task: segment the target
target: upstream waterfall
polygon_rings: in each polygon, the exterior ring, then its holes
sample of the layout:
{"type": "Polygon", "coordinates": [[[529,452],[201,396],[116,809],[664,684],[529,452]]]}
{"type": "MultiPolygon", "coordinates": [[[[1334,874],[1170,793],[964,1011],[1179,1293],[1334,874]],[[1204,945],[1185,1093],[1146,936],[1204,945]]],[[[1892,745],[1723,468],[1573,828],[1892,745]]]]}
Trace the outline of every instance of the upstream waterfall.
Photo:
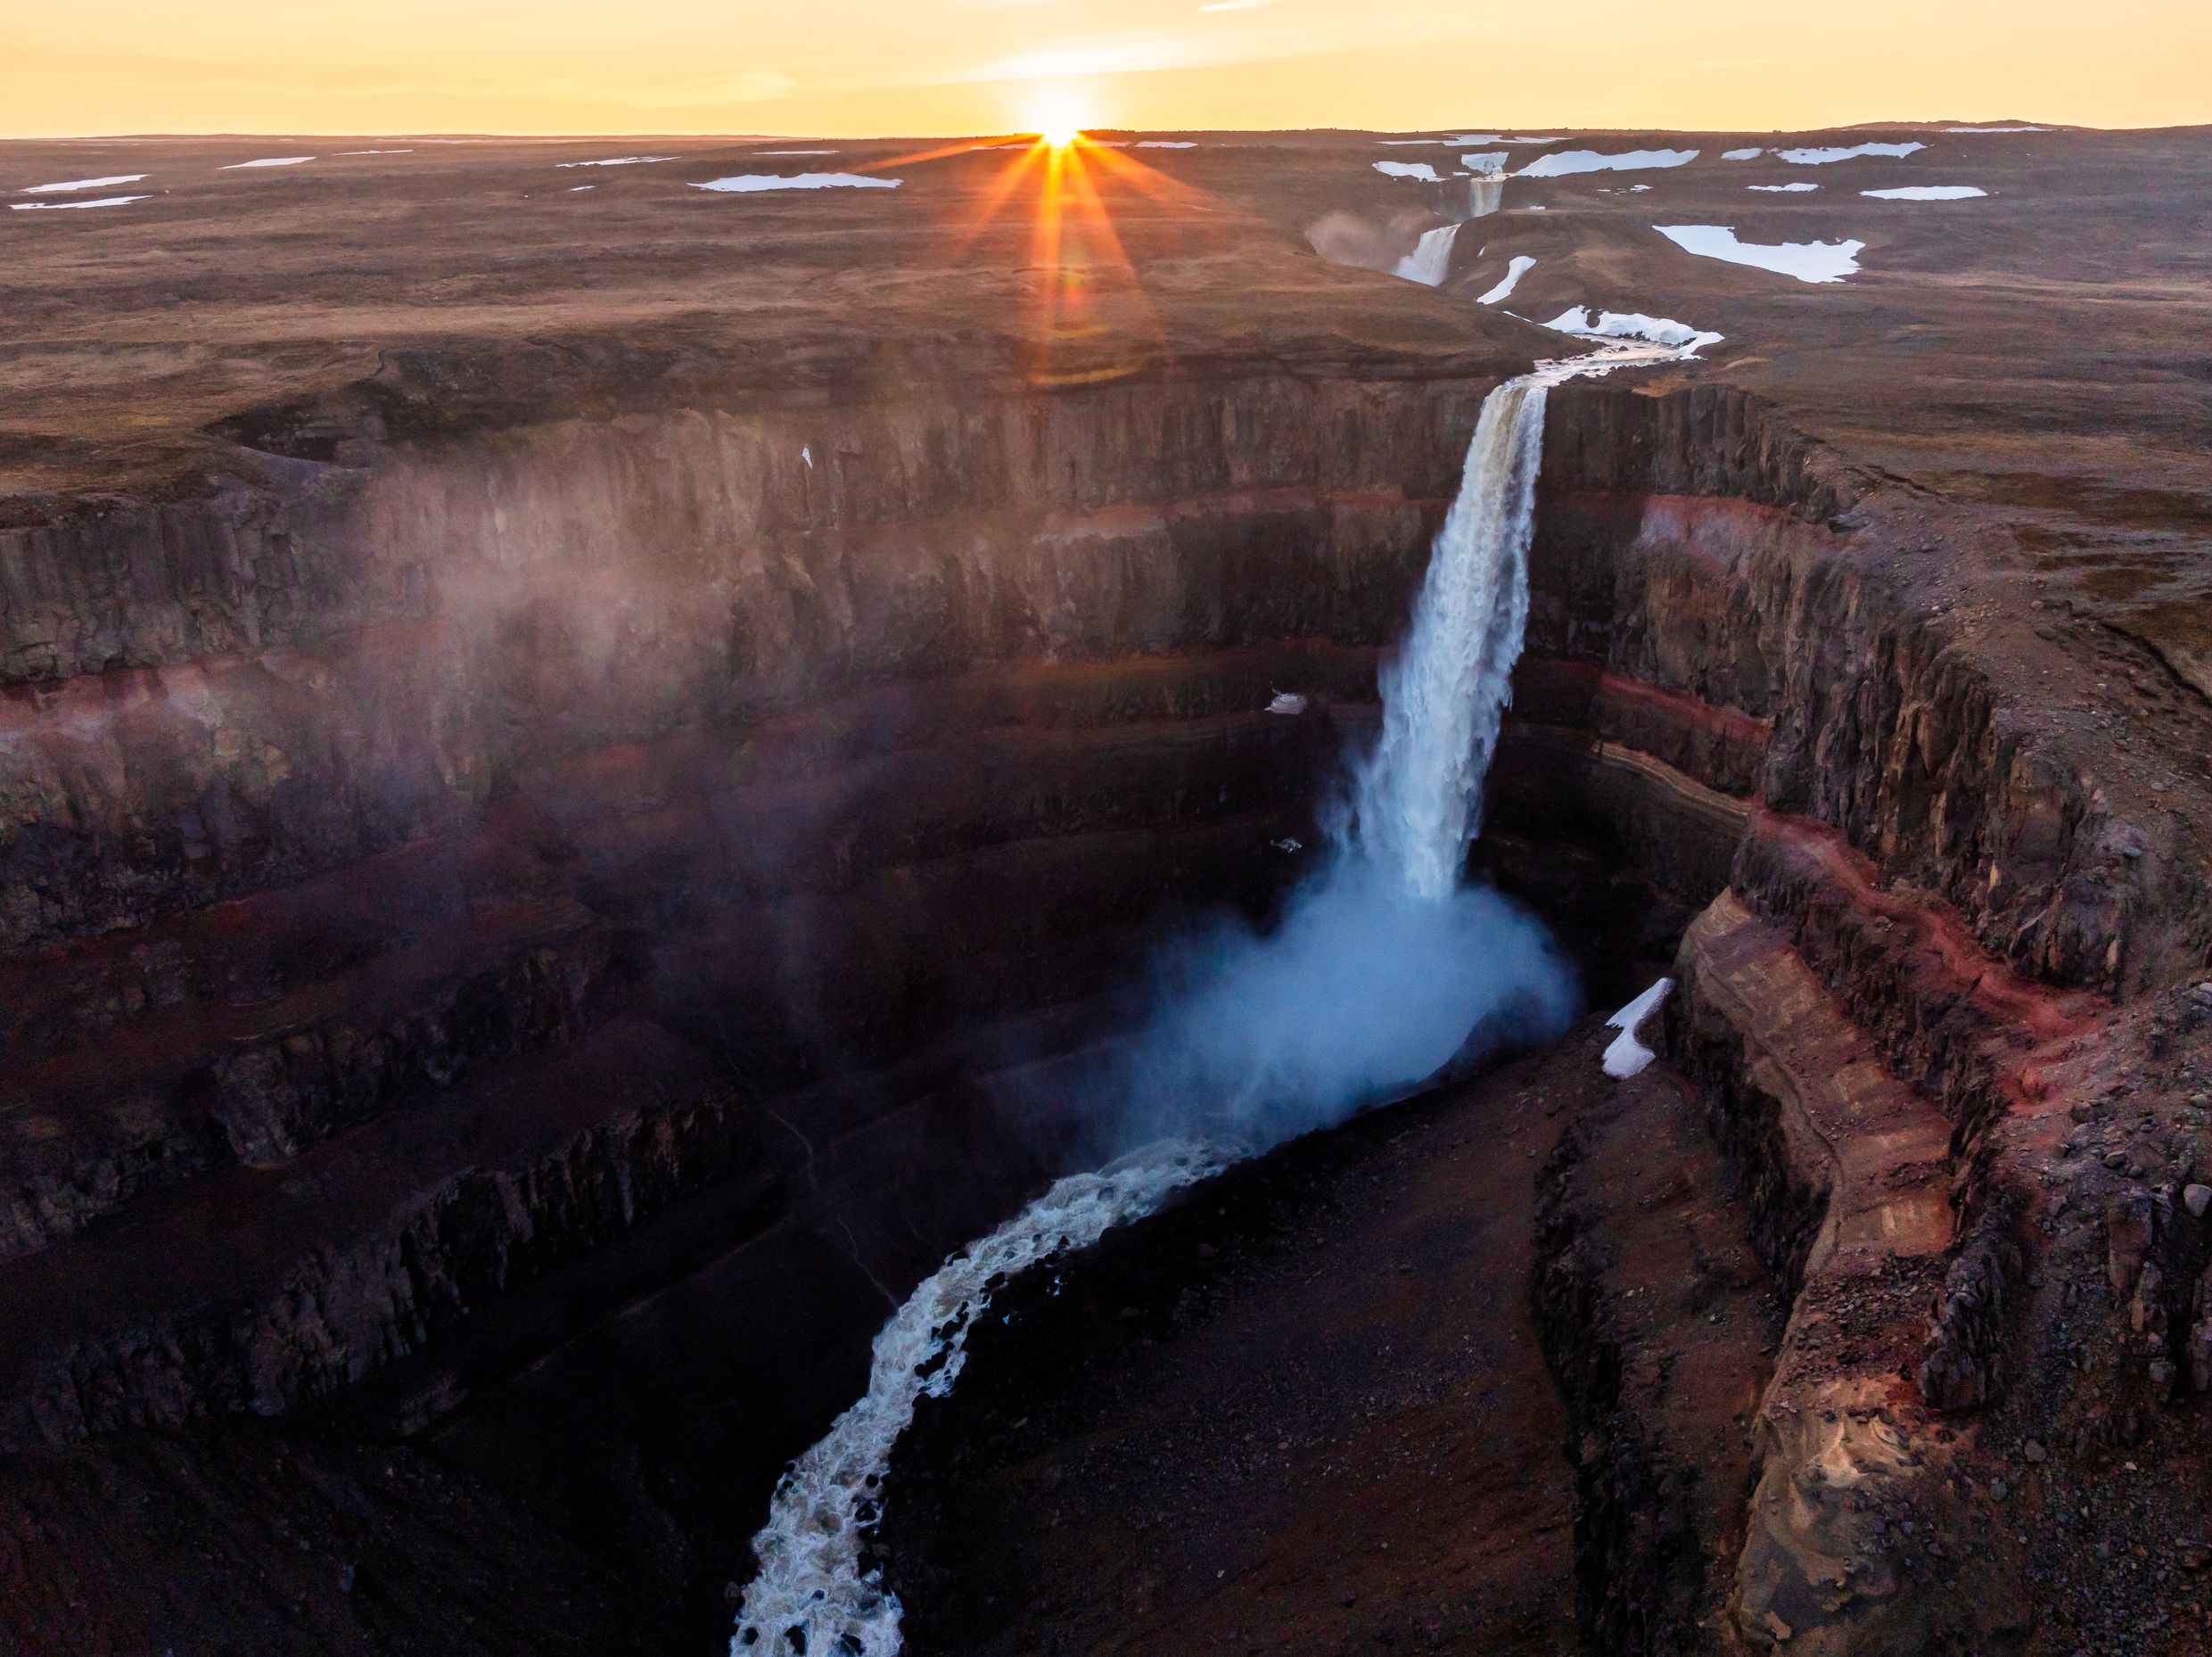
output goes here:
{"type": "Polygon", "coordinates": [[[1455,223],[1432,229],[1423,234],[1413,251],[1399,260],[1394,273],[1402,278],[1434,287],[1441,285],[1448,275],[1451,251],[1460,226],[1455,223]]]}
{"type": "Polygon", "coordinates": [[[1438,536],[1402,652],[1383,673],[1384,730],[1373,751],[1356,763],[1322,868],[1291,894],[1279,923],[1265,933],[1230,922],[1169,952],[1158,968],[1154,1018],[1090,1100],[1102,1149],[1123,1153],[1098,1172],[1065,1179],[989,1236],[957,1254],[916,1290],[876,1340],[869,1392],[785,1474],[754,1546],[761,1569],[743,1598],[733,1657],[897,1657],[901,1609],[862,1557],[892,1447],[922,1397],[948,1394],[962,1365],[966,1334],[1000,1282],[1155,1210],[1178,1191],[1248,1154],[1418,1088],[1448,1067],[1509,1043],[1554,1039],[1578,1010],[1577,987],[1540,924],[1493,892],[1461,879],[1528,610],[1527,563],[1547,388],[1570,376],[1672,356],[1649,347],[1619,347],[1540,370],[1491,392],[1467,457],[1458,496],[1438,536]]]}

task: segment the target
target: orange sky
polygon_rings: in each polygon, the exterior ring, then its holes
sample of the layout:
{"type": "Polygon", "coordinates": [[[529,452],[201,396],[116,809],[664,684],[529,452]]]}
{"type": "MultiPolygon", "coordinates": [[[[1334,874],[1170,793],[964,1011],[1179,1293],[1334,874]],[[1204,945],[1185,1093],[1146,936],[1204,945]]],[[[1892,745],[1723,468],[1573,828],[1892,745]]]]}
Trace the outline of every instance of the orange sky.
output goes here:
{"type": "Polygon", "coordinates": [[[1088,124],[1159,128],[1551,125],[1788,129],[1880,120],[2015,117],[2114,127],[2212,122],[2212,0],[83,0],[63,6],[13,4],[0,59],[0,135],[41,136],[158,131],[892,134],[995,132],[1035,127],[1040,104],[1073,99],[1088,124]]]}

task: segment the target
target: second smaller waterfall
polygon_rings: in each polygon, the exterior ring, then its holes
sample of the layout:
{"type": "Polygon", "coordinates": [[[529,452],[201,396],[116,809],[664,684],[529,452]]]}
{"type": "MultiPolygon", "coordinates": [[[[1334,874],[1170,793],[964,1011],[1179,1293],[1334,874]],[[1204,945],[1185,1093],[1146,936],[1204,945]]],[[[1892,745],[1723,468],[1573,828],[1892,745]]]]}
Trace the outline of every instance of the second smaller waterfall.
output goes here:
{"type": "Polygon", "coordinates": [[[1394,273],[1400,277],[1434,287],[1441,285],[1448,275],[1452,248],[1460,226],[1451,224],[1430,230],[1423,235],[1413,251],[1399,260],[1394,273]]]}

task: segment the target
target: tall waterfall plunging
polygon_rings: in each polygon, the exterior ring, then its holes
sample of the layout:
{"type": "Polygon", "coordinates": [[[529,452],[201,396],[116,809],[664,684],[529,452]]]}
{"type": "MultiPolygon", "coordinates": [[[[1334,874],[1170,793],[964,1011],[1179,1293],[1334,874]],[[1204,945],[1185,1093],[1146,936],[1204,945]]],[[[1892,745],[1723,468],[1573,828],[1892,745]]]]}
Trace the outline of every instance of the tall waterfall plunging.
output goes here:
{"type": "Polygon", "coordinates": [[[1384,729],[1377,748],[1356,774],[1354,833],[1367,853],[1392,867],[1417,896],[1441,902],[1459,882],[1468,844],[1480,829],[1481,791],[1509,696],[1509,676],[1522,649],[1529,601],[1528,564],[1548,386],[1533,376],[1501,386],[1486,400],[1465,462],[1460,488],[1436,540],[1402,653],[1383,673],[1384,729]]]}
{"type": "Polygon", "coordinates": [[[869,1391],[784,1477],[754,1546],[761,1569],[745,1594],[732,1648],[735,1657],[826,1653],[897,1657],[901,1609],[861,1558],[892,1447],[922,1395],[944,1396],[959,1372],[966,1333],[1004,1277],[1090,1242],[1230,1162],[1420,1086],[1444,1068],[1509,1043],[1554,1039],[1578,1010],[1575,982],[1540,924],[1494,892],[1461,879],[1527,614],[1527,565],[1547,387],[1572,375],[1657,358],[1629,347],[1545,367],[1491,392],[1468,453],[1458,496],[1437,538],[1402,655],[1383,672],[1384,730],[1373,750],[1355,763],[1322,869],[1295,890],[1271,930],[1229,920],[1168,952],[1157,966],[1154,1016],[1086,1099],[1102,1152],[1123,1152],[1101,1173],[1065,1179],[987,1238],[957,1255],[917,1290],[876,1340],[869,1391]]]}

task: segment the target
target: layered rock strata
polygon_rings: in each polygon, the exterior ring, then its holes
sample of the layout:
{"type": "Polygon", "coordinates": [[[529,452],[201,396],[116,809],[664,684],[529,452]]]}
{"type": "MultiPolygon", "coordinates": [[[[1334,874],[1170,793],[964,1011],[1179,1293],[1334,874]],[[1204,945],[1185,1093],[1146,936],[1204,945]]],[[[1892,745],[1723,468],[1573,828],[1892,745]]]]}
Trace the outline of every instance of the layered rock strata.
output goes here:
{"type": "MultiPolygon", "coordinates": [[[[714,1428],[753,1491],[856,1384],[865,1332],[892,1297],[1054,1166],[1074,1130],[1061,1060],[1117,1026],[1150,942],[1195,908],[1264,908],[1301,870],[1341,743],[1360,730],[1485,384],[1256,377],[887,406],[647,414],[269,464],[267,487],[8,531],[1,552],[1,1036],[10,1055],[0,1170],[0,1294],[25,1313],[5,1370],[0,1430],[15,1448],[308,1404],[514,1474],[564,1432],[618,1460],[647,1420],[744,1397],[714,1428]]],[[[1933,1554],[1901,1527],[1970,1528],[1993,1483],[1982,1419],[2026,1410],[2035,1432],[2118,1443],[2191,1382],[2204,1321],[2188,1086],[2200,1081],[2208,898],[2192,820],[2035,719],[2027,676],[2076,671],[1953,579],[1976,526],[1858,474],[1738,393],[1599,386],[1554,397],[1525,660],[1476,858],[1588,944],[1594,991],[1682,944],[1665,1044],[1711,1139],[1682,1161],[1731,1187],[1734,1219],[1789,1304],[1759,1409],[1743,1538],[1704,1517],[1657,1541],[1622,1531],[1629,1472],[1695,1463],[1658,1395],[1575,1380],[1575,1335],[1554,1356],[1598,1446],[1583,1511],[1587,1634],[1657,1651],[1726,1615],[1752,1642],[1839,1653],[1936,1635],[1915,1585],[1995,1584],[1971,1603],[2020,1603],[2027,1554],[1933,1554]],[[2051,1383],[2092,1319],[2128,1331],[2091,1395],[2051,1383]],[[2096,1136],[2135,1106],[2171,1138],[2155,1169],[2096,1136]],[[2088,1215],[2101,1288],[2052,1287],[2088,1215]]],[[[1547,1326],[1639,1340],[1599,1270],[1547,1326]]],[[[712,1519],[734,1546],[744,1500],[712,1519]]]]}

